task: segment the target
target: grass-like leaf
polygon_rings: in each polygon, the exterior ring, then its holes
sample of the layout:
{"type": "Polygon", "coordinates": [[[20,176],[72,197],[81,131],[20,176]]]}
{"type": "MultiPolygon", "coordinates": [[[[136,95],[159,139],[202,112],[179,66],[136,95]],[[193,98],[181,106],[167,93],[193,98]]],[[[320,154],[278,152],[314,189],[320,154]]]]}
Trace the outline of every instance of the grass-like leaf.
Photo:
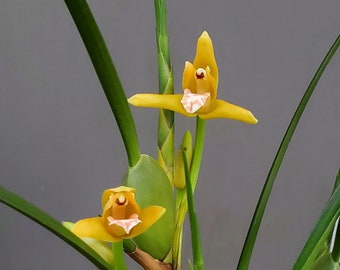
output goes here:
{"type": "Polygon", "coordinates": [[[58,221],[41,210],[32,204],[21,197],[5,189],[4,187],[0,186],[0,202],[1,202],[16,210],[39,224],[44,227],[69,244],[77,250],[87,258],[95,265],[102,270],[108,270],[113,268],[97,253],[83,241],[75,235],[58,221]]]}
{"type": "Polygon", "coordinates": [[[318,82],[327,66],[340,44],[340,35],[339,35],[329,50],[315,74],[305,92],[293,116],[284,136],[274,159],[266,180],[259,199],[252,219],[237,267],[238,270],[245,270],[249,268],[250,260],[264,212],[271,193],[272,188],[284,157],[289,144],[306,106],[318,82]]]}
{"type": "Polygon", "coordinates": [[[136,129],[134,122],[122,85],[106,45],[86,0],[64,0],[76,25],[89,55],[98,77],[114,115],[124,142],[125,147],[128,157],[130,167],[133,167],[137,163],[140,158],[140,153],[136,129]]]}

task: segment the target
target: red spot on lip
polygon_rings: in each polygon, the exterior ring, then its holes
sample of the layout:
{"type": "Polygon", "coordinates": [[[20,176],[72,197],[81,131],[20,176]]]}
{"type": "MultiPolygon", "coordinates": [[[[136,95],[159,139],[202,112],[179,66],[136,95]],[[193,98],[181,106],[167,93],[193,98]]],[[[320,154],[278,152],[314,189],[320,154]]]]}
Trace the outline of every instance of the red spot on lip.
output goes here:
{"type": "Polygon", "coordinates": [[[196,77],[199,79],[203,79],[205,76],[204,72],[202,71],[200,72],[196,72],[196,77]]]}
{"type": "Polygon", "coordinates": [[[126,201],[127,200],[123,197],[118,198],[116,200],[116,204],[119,205],[124,205],[126,201]]]}

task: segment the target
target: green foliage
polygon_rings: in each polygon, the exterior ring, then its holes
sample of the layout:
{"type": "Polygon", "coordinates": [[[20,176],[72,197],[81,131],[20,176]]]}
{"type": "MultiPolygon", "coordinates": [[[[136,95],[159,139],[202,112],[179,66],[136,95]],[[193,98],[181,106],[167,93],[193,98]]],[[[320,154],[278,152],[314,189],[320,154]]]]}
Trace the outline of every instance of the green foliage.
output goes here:
{"type": "Polygon", "coordinates": [[[88,5],[85,0],[64,0],[76,25],[92,62],[109,104],[117,122],[125,147],[127,154],[130,167],[131,166],[135,165],[140,158],[140,154],[138,140],[134,120],[128,105],[126,96],[121,83],[119,77],[104,40],[88,5]]]}

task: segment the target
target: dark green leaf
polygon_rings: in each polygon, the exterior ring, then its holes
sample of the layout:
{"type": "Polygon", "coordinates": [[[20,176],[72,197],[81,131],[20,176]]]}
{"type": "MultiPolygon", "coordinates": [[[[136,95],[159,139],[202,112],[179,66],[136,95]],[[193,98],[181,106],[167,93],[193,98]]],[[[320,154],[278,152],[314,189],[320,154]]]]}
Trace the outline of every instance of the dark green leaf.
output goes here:
{"type": "Polygon", "coordinates": [[[38,208],[21,197],[5,189],[4,187],[0,186],[0,201],[31,219],[47,229],[62,239],[76,249],[87,258],[95,265],[102,270],[106,270],[113,268],[98,254],[83,241],[71,232],[58,221],[53,218],[38,208]]]}
{"type": "Polygon", "coordinates": [[[297,126],[306,106],[318,82],[327,66],[340,44],[340,34],[332,45],[316,72],[298,106],[293,116],[284,136],[274,159],[266,180],[259,199],[248,231],[247,235],[238,264],[237,270],[245,270],[249,268],[250,260],[261,223],[270,194],[277,175],[285,155],[286,151],[297,126]]]}

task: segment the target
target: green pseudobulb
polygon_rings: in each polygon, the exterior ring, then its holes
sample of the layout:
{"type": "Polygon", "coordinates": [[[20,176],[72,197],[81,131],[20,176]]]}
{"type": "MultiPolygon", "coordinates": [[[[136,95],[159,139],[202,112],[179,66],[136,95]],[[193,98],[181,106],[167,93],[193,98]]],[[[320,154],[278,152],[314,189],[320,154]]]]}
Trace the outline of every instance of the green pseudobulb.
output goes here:
{"type": "Polygon", "coordinates": [[[164,170],[160,166],[154,158],[143,154],[137,164],[133,167],[129,168],[124,178],[123,184],[136,189],[136,200],[140,207],[143,208],[154,205],[163,206],[166,210],[165,214],[154,224],[146,231],[140,235],[134,238],[134,240],[137,246],[155,258],[160,260],[164,259],[171,249],[173,240],[175,223],[175,203],[173,190],[169,180],[164,170]]]}

